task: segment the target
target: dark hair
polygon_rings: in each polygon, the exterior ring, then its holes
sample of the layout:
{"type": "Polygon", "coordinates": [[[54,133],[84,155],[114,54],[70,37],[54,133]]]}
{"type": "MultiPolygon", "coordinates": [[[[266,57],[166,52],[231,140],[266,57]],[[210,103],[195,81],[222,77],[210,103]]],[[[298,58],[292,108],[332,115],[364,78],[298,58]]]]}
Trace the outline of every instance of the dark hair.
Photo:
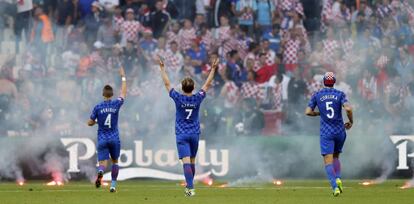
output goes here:
{"type": "Polygon", "coordinates": [[[229,53],[230,58],[233,58],[237,53],[238,55],[238,51],[236,50],[231,50],[229,53]]]}
{"type": "Polygon", "coordinates": [[[111,98],[113,95],[113,88],[109,85],[105,85],[103,89],[103,96],[107,98],[111,98]]]}
{"type": "Polygon", "coordinates": [[[267,54],[263,52],[259,53],[259,58],[263,57],[261,56],[266,56],[267,54]]]}
{"type": "Polygon", "coordinates": [[[192,92],[194,89],[194,84],[195,84],[193,80],[194,79],[189,78],[191,77],[187,77],[183,79],[181,83],[183,92],[186,93],[192,93],[192,92]]]}

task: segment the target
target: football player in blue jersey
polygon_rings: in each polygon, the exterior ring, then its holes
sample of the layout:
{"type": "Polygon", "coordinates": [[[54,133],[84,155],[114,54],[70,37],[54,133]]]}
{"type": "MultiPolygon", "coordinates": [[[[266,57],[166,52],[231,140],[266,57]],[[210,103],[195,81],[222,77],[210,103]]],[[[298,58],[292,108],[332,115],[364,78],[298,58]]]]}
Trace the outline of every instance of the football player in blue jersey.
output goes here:
{"type": "Polygon", "coordinates": [[[120,71],[122,83],[120,97],[114,100],[112,100],[114,93],[113,89],[110,85],[106,85],[103,89],[103,93],[104,101],[95,106],[91,114],[89,121],[87,122],[89,126],[98,125],[97,136],[98,134],[97,143],[97,147],[99,166],[97,172],[98,175],[95,184],[98,189],[101,185],[103,174],[107,166],[109,158],[112,160],[112,165],[111,174],[112,180],[110,190],[110,192],[116,192],[116,188],[118,173],[119,172],[118,159],[120,155],[120,150],[121,146],[118,128],[118,117],[120,109],[124,102],[127,92],[126,78],[124,69],[121,66],[120,71]]]}
{"type": "Polygon", "coordinates": [[[335,75],[331,72],[329,72],[324,75],[323,81],[325,87],[314,94],[311,99],[306,109],[305,114],[309,116],[320,116],[320,145],[321,153],[324,159],[325,169],[333,191],[333,195],[337,196],[342,193],[343,189],[341,178],[341,166],[339,158],[341,152],[346,138],[346,131],[352,127],[353,123],[353,115],[352,108],[345,95],[343,92],[333,88],[336,81],[335,75]],[[342,108],[345,109],[349,122],[344,123],[342,115],[342,108]],[[315,111],[316,106],[320,112],[315,111]]]}
{"type": "Polygon", "coordinates": [[[193,182],[195,174],[195,160],[198,149],[200,131],[199,112],[200,106],[206,95],[206,93],[210,87],[214,77],[219,62],[218,58],[212,59],[212,68],[205,83],[197,93],[192,93],[195,87],[193,79],[186,77],[181,82],[182,93],[180,93],[172,87],[169,78],[168,78],[162,58],[160,57],[159,64],[162,78],[169,95],[175,103],[176,111],[175,131],[176,137],[176,142],[179,158],[183,163],[184,175],[186,182],[185,196],[194,196],[195,192],[193,182]]]}

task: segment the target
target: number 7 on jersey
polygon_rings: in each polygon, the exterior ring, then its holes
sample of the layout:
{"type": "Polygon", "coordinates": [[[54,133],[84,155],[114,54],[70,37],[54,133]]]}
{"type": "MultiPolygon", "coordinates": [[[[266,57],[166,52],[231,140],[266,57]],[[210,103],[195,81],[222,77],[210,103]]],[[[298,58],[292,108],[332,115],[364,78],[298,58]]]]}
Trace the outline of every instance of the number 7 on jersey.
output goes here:
{"type": "Polygon", "coordinates": [[[189,120],[192,114],[193,110],[194,109],[185,109],[185,112],[189,113],[188,114],[186,118],[188,120],[189,120]]]}

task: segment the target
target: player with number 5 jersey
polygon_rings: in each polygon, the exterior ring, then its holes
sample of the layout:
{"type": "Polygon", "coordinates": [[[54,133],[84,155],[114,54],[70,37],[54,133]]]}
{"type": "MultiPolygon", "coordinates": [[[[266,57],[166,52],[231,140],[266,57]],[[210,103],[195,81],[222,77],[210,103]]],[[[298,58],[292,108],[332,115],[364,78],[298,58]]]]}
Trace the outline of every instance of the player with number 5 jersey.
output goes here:
{"type": "Polygon", "coordinates": [[[194,86],[194,81],[188,77],[184,78],[181,82],[181,88],[183,93],[179,93],[178,91],[171,87],[170,81],[165,70],[163,59],[162,61],[161,56],[159,61],[162,78],[169,95],[174,101],[176,109],[176,118],[175,125],[176,141],[179,158],[183,163],[184,175],[186,182],[185,196],[194,196],[195,192],[193,182],[195,174],[195,158],[198,150],[200,131],[199,112],[200,106],[206,95],[206,93],[210,87],[214,77],[215,72],[218,66],[219,60],[217,59],[212,59],[212,68],[206,81],[199,91],[193,94],[194,86]]]}
{"type": "Polygon", "coordinates": [[[103,89],[103,93],[104,101],[95,106],[88,121],[88,125],[91,126],[98,124],[98,133],[97,144],[98,160],[99,164],[97,172],[97,178],[95,184],[98,189],[101,185],[103,174],[108,164],[108,160],[111,159],[112,163],[111,175],[112,179],[110,190],[110,192],[116,192],[116,188],[118,173],[119,172],[118,159],[120,155],[121,144],[119,136],[118,125],[118,118],[120,109],[124,102],[127,91],[125,72],[121,66],[120,72],[122,83],[120,97],[115,100],[111,100],[114,94],[113,89],[110,85],[106,85],[103,89]]]}
{"type": "Polygon", "coordinates": [[[345,129],[350,129],[353,124],[353,116],[352,109],[344,93],[343,92],[333,88],[336,81],[335,75],[331,71],[325,74],[323,81],[325,87],[313,95],[306,109],[305,114],[309,116],[320,116],[320,147],[322,156],[324,157],[325,169],[332,188],[334,196],[338,196],[343,190],[341,175],[341,164],[339,158],[343,148],[346,138],[346,133],[345,129]],[[342,107],[346,111],[349,122],[344,123],[342,115],[342,107]],[[320,112],[315,111],[316,106],[320,112]]]}

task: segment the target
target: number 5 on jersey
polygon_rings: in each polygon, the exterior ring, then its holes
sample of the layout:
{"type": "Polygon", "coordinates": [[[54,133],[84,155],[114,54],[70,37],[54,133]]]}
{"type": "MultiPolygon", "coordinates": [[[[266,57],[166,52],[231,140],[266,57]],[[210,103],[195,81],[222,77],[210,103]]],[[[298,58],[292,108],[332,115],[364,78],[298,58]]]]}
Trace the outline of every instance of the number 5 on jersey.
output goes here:
{"type": "Polygon", "coordinates": [[[111,114],[107,114],[109,115],[107,116],[105,121],[104,124],[105,125],[109,127],[107,128],[111,128],[111,114]]]}
{"type": "Polygon", "coordinates": [[[189,113],[188,114],[186,118],[188,120],[189,120],[192,114],[193,110],[194,109],[185,109],[185,112],[189,113]]]}
{"type": "Polygon", "coordinates": [[[327,117],[330,119],[334,118],[334,110],[332,106],[330,106],[334,103],[332,102],[326,102],[326,110],[330,112],[330,113],[327,114],[327,117]]]}

